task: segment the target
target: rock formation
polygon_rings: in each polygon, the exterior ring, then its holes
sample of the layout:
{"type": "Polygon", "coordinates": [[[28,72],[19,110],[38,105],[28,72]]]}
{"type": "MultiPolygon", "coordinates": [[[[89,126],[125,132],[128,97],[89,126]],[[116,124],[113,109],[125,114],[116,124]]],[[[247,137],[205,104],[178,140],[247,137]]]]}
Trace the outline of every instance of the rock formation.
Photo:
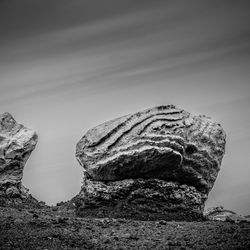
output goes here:
{"type": "Polygon", "coordinates": [[[0,194],[1,202],[8,200],[17,199],[21,200],[26,198],[29,196],[28,191],[22,184],[21,182],[23,175],[23,168],[31,153],[34,149],[37,143],[38,137],[36,133],[32,130],[23,126],[23,125],[17,123],[14,119],[8,112],[0,114],[0,194]]]}
{"type": "Polygon", "coordinates": [[[225,150],[225,134],[221,126],[206,116],[196,116],[189,113],[172,105],[157,107],[133,114],[121,117],[102,124],[88,131],[77,144],[76,151],[76,157],[85,170],[83,186],[78,196],[77,213],[83,215],[98,213],[102,216],[108,216],[111,212],[114,217],[124,216],[151,219],[155,218],[176,219],[192,219],[202,215],[205,200],[217,177],[225,150]]]}
{"type": "Polygon", "coordinates": [[[216,207],[212,207],[208,208],[204,211],[204,215],[208,220],[215,221],[225,221],[237,223],[244,222],[250,222],[250,219],[241,215],[238,214],[230,210],[226,209],[225,210],[223,206],[220,206],[216,207]]]}

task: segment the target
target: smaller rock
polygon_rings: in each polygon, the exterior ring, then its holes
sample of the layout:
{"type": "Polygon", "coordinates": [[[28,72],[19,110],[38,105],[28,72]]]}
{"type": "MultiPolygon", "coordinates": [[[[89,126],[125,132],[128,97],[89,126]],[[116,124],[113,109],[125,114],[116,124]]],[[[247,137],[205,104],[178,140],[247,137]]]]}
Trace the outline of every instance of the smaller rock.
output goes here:
{"type": "MultiPolygon", "coordinates": [[[[0,114],[0,206],[12,206],[22,205],[24,206],[27,200],[31,200],[27,190],[22,184],[23,170],[26,163],[30,155],[34,149],[37,143],[38,139],[36,132],[16,122],[12,115],[7,112],[0,114]]],[[[33,203],[35,203],[35,199],[33,199],[33,203]]]]}
{"type": "Polygon", "coordinates": [[[157,223],[161,225],[166,225],[168,223],[166,221],[162,220],[161,220],[157,223]]]}
{"type": "Polygon", "coordinates": [[[14,223],[19,223],[17,224],[22,223],[23,223],[23,220],[19,218],[18,218],[14,220],[14,223]]]}
{"type": "Polygon", "coordinates": [[[215,221],[224,221],[236,223],[245,222],[250,222],[250,220],[247,218],[232,211],[226,209],[225,210],[223,206],[216,206],[218,207],[213,207],[209,208],[204,211],[204,216],[207,217],[208,220],[215,221]]]}
{"type": "Polygon", "coordinates": [[[120,235],[122,239],[123,238],[130,239],[131,238],[131,234],[129,233],[125,233],[120,235]]]}
{"type": "Polygon", "coordinates": [[[90,240],[92,241],[91,242],[94,244],[98,244],[98,239],[94,238],[90,240]]]}
{"type": "Polygon", "coordinates": [[[223,206],[217,206],[215,207],[210,207],[205,209],[203,213],[204,216],[210,216],[210,215],[218,213],[223,211],[224,210],[223,206]]]}
{"type": "Polygon", "coordinates": [[[107,243],[106,244],[111,242],[111,240],[109,236],[108,235],[104,235],[103,238],[103,243],[107,243]]]}
{"type": "Polygon", "coordinates": [[[65,217],[56,216],[55,223],[62,224],[67,223],[68,219],[69,218],[65,217]]]}
{"type": "Polygon", "coordinates": [[[249,220],[243,216],[242,215],[234,214],[229,214],[231,215],[227,215],[225,218],[225,221],[236,223],[246,222],[250,222],[250,220],[249,220]]]}
{"type": "Polygon", "coordinates": [[[114,239],[118,240],[122,238],[124,239],[137,240],[139,239],[137,235],[135,234],[133,234],[128,232],[122,233],[123,232],[119,233],[113,237],[114,239]]]}

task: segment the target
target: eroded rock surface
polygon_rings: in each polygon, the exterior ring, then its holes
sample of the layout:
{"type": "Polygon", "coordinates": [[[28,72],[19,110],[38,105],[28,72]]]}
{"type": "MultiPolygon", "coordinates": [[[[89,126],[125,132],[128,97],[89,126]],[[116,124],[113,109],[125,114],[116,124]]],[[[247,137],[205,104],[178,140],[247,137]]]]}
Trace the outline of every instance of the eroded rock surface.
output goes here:
{"type": "Polygon", "coordinates": [[[37,134],[32,130],[22,125],[17,123],[14,118],[7,112],[0,115],[0,197],[9,199],[15,198],[19,198],[21,199],[29,197],[28,191],[22,184],[21,180],[23,176],[23,169],[27,160],[37,144],[38,138],[37,134]]]}
{"type": "Polygon", "coordinates": [[[192,185],[203,191],[209,191],[212,187],[219,171],[225,148],[225,134],[221,126],[207,117],[203,116],[194,116],[187,112],[170,105],[146,110],[135,114],[122,117],[102,124],[88,131],[84,137],[77,143],[76,155],[77,159],[91,177],[95,180],[109,181],[120,180],[130,178],[159,178],[164,180],[175,181],[185,184],[192,185]]]}
{"type": "Polygon", "coordinates": [[[104,183],[100,181],[85,179],[82,189],[79,195],[80,199],[79,198],[76,203],[78,216],[108,217],[112,217],[115,218],[120,217],[147,220],[193,220],[194,218],[198,220],[202,219],[201,211],[204,209],[204,203],[207,198],[206,194],[204,194],[198,191],[194,187],[172,182],[168,182],[158,179],[128,179],[104,183]]]}
{"type": "MultiPolygon", "coordinates": [[[[135,183],[139,183],[136,179],[143,179],[144,187],[146,188],[147,179],[155,179],[152,190],[158,190],[165,200],[162,204],[171,199],[165,189],[161,190],[161,185],[158,185],[157,179],[169,185],[186,186],[195,189],[196,197],[199,202],[198,209],[194,208],[188,200],[187,196],[183,196],[182,207],[188,214],[192,211],[202,213],[206,197],[213,186],[220,168],[221,163],[225,150],[225,134],[220,124],[213,121],[208,117],[200,115],[199,116],[193,115],[172,105],[160,106],[130,115],[124,116],[104,123],[88,131],[77,144],[76,151],[76,157],[85,170],[85,175],[89,180],[88,185],[92,187],[97,187],[102,182],[106,189],[115,194],[114,189],[109,187],[116,185],[116,189],[122,183],[128,182],[132,179],[135,183]],[[201,199],[197,197],[204,197],[201,199]]],[[[92,190],[83,188],[80,193],[83,201],[90,198],[92,190]]],[[[137,189],[137,184],[132,184],[130,193],[137,189]]],[[[129,199],[130,194],[126,194],[121,200],[129,199]]],[[[165,214],[163,205],[161,213],[165,214]]],[[[142,192],[143,188],[139,188],[138,192],[142,192]]],[[[172,205],[177,201],[173,200],[172,205]]],[[[187,188],[184,193],[188,193],[187,188]]],[[[174,208],[178,209],[178,205],[174,208]]]]}

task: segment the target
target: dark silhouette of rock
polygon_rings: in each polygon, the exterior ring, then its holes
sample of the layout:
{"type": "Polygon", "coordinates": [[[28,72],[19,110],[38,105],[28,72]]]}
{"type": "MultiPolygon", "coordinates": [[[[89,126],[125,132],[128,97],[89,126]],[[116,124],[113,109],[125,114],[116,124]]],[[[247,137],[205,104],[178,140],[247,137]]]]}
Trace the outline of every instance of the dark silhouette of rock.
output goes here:
{"type": "Polygon", "coordinates": [[[17,123],[11,115],[11,114],[7,113],[0,114],[0,193],[1,201],[10,199],[24,199],[29,197],[28,190],[23,186],[21,181],[23,176],[23,168],[31,153],[34,149],[37,143],[38,137],[36,133],[32,130],[23,126],[23,125],[17,123]]]}
{"type": "MultiPolygon", "coordinates": [[[[114,194],[122,186],[121,190],[123,194],[121,200],[127,200],[131,198],[131,193],[136,192],[143,196],[142,192],[146,191],[148,183],[147,179],[155,179],[151,186],[151,190],[148,196],[143,198],[143,203],[149,200],[153,197],[153,191],[157,190],[161,195],[155,200],[159,201],[160,197],[164,197],[161,204],[167,204],[171,199],[165,189],[161,189],[158,180],[167,185],[176,187],[173,190],[177,189],[182,186],[191,187],[195,189],[196,200],[200,202],[195,205],[190,202],[188,195],[188,189],[184,190],[179,200],[181,205],[173,205],[179,203],[174,199],[172,200],[173,208],[180,211],[187,216],[194,213],[202,214],[204,206],[204,202],[216,179],[225,150],[225,133],[220,125],[209,118],[201,115],[196,116],[189,113],[172,105],[160,106],[130,115],[125,116],[104,123],[88,131],[77,144],[76,151],[76,157],[85,170],[85,175],[88,180],[83,186],[79,196],[82,201],[78,203],[78,212],[87,211],[82,204],[91,201],[91,196],[95,204],[97,199],[100,199],[97,186],[114,194]],[[130,183],[130,178],[135,183],[129,186],[130,192],[126,193],[126,183],[130,183]],[[137,185],[138,183],[143,184],[143,188],[137,185]],[[85,188],[86,183],[91,188],[85,188]],[[144,179],[140,182],[136,181],[138,179],[144,179]]],[[[113,204],[114,198],[109,201],[105,201],[105,204],[119,207],[122,201],[113,204]]],[[[160,209],[155,214],[165,214],[166,219],[168,217],[164,211],[167,206],[162,205],[160,209]]],[[[97,202],[99,209],[104,206],[102,202],[97,202]]],[[[137,198],[132,201],[139,204],[137,198]]],[[[136,206],[132,206],[136,211],[136,206]]],[[[143,212],[138,210],[138,214],[143,212]]]]}

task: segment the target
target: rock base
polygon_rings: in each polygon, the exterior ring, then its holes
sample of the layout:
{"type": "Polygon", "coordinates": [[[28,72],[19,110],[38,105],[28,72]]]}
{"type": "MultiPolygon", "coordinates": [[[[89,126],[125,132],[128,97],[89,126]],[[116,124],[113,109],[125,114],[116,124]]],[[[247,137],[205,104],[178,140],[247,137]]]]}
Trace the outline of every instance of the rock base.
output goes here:
{"type": "Polygon", "coordinates": [[[24,199],[29,195],[28,192],[29,190],[23,186],[21,182],[17,183],[13,183],[15,184],[7,183],[0,185],[0,197],[11,198],[19,198],[24,199]]]}
{"type": "Polygon", "coordinates": [[[129,179],[118,181],[104,183],[104,182],[85,179],[81,190],[76,200],[76,212],[78,216],[85,217],[98,217],[102,218],[107,217],[146,220],[168,220],[186,221],[203,220],[204,203],[207,198],[207,195],[200,192],[193,187],[173,182],[169,182],[157,179],[129,179]]]}
{"type": "Polygon", "coordinates": [[[4,185],[0,185],[0,207],[6,207],[27,208],[37,208],[44,207],[45,203],[44,202],[40,202],[34,198],[30,193],[29,195],[29,190],[23,186],[20,181],[20,183],[11,184],[9,183],[5,183],[4,185]]]}

